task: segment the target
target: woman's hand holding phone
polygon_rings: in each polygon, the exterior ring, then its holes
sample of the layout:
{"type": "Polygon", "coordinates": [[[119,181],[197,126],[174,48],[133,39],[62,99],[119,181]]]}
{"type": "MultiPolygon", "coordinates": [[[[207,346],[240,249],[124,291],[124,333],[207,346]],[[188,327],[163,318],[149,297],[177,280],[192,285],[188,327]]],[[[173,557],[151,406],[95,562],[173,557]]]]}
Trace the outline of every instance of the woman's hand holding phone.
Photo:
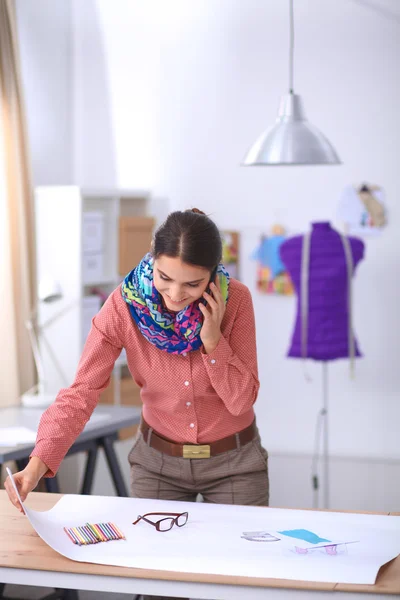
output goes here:
{"type": "Polygon", "coordinates": [[[205,305],[200,302],[199,306],[204,318],[203,325],[200,331],[200,337],[203,343],[204,351],[208,354],[212,353],[218,345],[221,335],[221,325],[225,311],[225,303],[222,297],[219,279],[217,275],[216,282],[211,281],[209,286],[210,294],[206,290],[203,295],[203,296],[207,304],[205,305]]]}

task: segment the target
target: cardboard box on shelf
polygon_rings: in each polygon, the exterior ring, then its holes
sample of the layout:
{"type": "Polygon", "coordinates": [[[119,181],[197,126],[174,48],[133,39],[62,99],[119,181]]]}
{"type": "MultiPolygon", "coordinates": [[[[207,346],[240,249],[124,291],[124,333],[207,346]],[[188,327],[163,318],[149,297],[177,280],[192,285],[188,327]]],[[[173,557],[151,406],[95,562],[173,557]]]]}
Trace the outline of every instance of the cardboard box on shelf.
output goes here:
{"type": "Polygon", "coordinates": [[[119,275],[124,276],[132,270],[140,261],[145,254],[150,251],[153,230],[155,223],[155,219],[151,217],[135,217],[121,216],[119,220],[119,275]]]}
{"type": "MultiPolygon", "coordinates": [[[[126,406],[141,406],[140,389],[130,375],[121,378],[120,385],[121,405],[126,406]]],[[[100,396],[99,403],[104,404],[115,404],[114,399],[114,375],[112,375],[109,385],[100,396]]],[[[137,424],[120,430],[118,439],[123,440],[134,437],[136,434],[138,428],[137,424]]]]}

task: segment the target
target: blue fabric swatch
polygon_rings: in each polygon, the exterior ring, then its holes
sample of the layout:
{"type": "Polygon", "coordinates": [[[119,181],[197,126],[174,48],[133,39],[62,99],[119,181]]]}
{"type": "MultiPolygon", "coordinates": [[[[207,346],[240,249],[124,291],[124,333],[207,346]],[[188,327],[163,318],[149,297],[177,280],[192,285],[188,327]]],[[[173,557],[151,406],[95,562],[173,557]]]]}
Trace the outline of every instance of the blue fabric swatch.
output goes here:
{"type": "Polygon", "coordinates": [[[252,255],[252,258],[259,261],[263,267],[270,267],[272,277],[274,278],[281,273],[285,271],[285,267],[280,257],[279,250],[280,247],[285,240],[285,236],[276,235],[269,237],[264,237],[260,245],[252,255]]]}
{"type": "Polygon", "coordinates": [[[316,534],[310,531],[303,529],[294,529],[296,530],[279,531],[280,534],[298,539],[314,544],[325,542],[329,542],[331,541],[320,537],[316,534]]]}

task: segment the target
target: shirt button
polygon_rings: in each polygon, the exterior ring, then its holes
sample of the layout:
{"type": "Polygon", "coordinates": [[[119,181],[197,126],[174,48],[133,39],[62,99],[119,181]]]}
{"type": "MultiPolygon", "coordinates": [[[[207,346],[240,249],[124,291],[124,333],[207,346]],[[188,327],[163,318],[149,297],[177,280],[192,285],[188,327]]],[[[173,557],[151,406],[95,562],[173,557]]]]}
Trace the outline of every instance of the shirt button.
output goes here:
{"type": "Polygon", "coordinates": [[[189,381],[185,381],[184,384],[185,386],[189,386],[189,381]]]}
{"type": "Polygon", "coordinates": [[[211,361],[211,364],[215,364],[216,362],[216,360],[215,359],[211,359],[210,363],[211,361]]]}
{"type": "Polygon", "coordinates": [[[188,407],[191,406],[191,402],[189,401],[187,402],[186,403],[187,408],[188,407]]]}
{"type": "Polygon", "coordinates": [[[194,428],[195,424],[194,426],[194,423],[191,423],[190,426],[190,428],[194,428]]]}

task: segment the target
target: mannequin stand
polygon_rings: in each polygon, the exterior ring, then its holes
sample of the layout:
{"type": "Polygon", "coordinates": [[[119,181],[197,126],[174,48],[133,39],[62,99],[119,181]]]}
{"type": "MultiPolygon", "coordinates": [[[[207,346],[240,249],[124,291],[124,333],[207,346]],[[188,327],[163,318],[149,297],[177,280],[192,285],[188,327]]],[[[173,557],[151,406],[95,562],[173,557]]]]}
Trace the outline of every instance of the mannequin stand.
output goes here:
{"type": "Polygon", "coordinates": [[[315,446],[312,464],[313,501],[313,508],[321,508],[328,509],[330,504],[329,473],[329,439],[328,416],[328,364],[325,360],[322,364],[322,408],[318,414],[316,427],[315,446]],[[323,469],[323,501],[322,506],[319,506],[319,493],[320,483],[318,473],[318,461],[320,457],[319,445],[321,434],[323,439],[322,457],[323,469]]]}

